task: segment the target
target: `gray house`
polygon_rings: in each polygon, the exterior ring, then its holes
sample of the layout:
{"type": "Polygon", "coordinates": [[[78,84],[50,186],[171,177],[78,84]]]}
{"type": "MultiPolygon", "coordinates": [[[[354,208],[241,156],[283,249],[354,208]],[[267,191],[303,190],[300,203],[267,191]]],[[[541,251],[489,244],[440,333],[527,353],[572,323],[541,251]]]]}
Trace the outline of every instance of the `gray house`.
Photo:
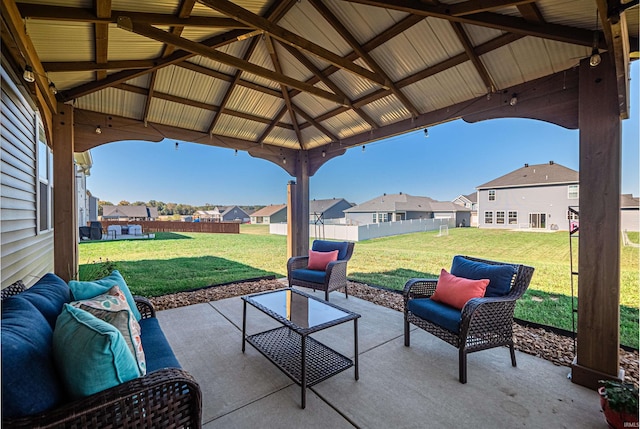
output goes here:
{"type": "Polygon", "coordinates": [[[463,206],[470,209],[470,222],[469,226],[478,227],[478,215],[477,192],[474,192],[467,195],[460,195],[453,200],[452,202],[463,206]]]}
{"type": "Polygon", "coordinates": [[[107,220],[109,219],[114,220],[156,220],[158,217],[158,212],[156,207],[146,206],[141,205],[137,206],[130,205],[128,206],[119,206],[106,205],[102,206],[103,211],[102,219],[107,220]]]}
{"type": "Polygon", "coordinates": [[[250,221],[250,216],[243,209],[236,205],[231,206],[227,206],[215,207],[211,210],[200,210],[196,211],[195,215],[200,221],[211,222],[233,222],[244,223],[250,221]]]}
{"type": "Polygon", "coordinates": [[[384,194],[361,204],[345,210],[348,224],[365,224],[417,219],[455,219],[455,225],[470,225],[470,209],[456,203],[437,201],[429,197],[416,196],[400,193],[398,194],[384,194]]]}
{"type": "Polygon", "coordinates": [[[309,203],[310,223],[322,222],[335,223],[339,223],[341,219],[345,218],[344,210],[349,209],[355,205],[342,198],[334,198],[332,199],[311,200],[309,203]]]}
{"type": "Polygon", "coordinates": [[[284,204],[280,205],[270,205],[258,210],[250,215],[252,225],[253,224],[260,224],[281,223],[287,221],[287,206],[284,204]]]}
{"type": "Polygon", "coordinates": [[[568,212],[568,206],[579,206],[579,175],[576,171],[551,161],[546,164],[531,165],[526,164],[521,168],[481,185],[477,187],[478,197],[479,227],[484,228],[501,228],[506,229],[523,228],[561,230],[569,230],[569,220],[575,220],[568,212]]]}

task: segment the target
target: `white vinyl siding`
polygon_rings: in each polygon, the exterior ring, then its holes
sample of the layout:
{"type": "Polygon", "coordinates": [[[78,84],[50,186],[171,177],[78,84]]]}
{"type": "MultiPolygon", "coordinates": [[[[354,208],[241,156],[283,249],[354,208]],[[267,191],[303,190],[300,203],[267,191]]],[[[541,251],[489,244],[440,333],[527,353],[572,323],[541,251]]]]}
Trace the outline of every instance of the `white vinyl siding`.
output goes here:
{"type": "Polygon", "coordinates": [[[8,73],[2,68],[0,134],[0,180],[2,191],[0,204],[1,276],[1,284],[3,288],[19,280],[23,280],[28,287],[44,274],[53,270],[53,230],[37,234],[37,189],[39,185],[36,166],[36,116],[33,109],[19,92],[8,73]]]}

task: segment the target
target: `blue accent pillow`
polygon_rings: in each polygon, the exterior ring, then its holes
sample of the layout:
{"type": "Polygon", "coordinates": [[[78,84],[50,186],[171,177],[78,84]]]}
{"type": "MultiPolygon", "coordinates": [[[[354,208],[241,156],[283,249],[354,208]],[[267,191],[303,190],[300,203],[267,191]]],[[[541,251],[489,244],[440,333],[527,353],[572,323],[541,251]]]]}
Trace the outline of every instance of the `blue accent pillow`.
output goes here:
{"type": "Polygon", "coordinates": [[[47,273],[37,283],[20,294],[19,295],[33,304],[44,316],[49,323],[52,330],[55,326],[56,320],[61,311],[64,304],[71,302],[71,291],[66,282],[56,275],[52,273],[47,273]]]}
{"type": "Polygon", "coordinates": [[[2,412],[3,417],[20,417],[42,412],[55,407],[65,399],[64,388],[57,374],[52,355],[52,329],[45,318],[32,303],[18,296],[13,296],[2,301],[1,312],[1,356],[2,412]]]}
{"type": "Polygon", "coordinates": [[[137,363],[123,336],[116,327],[104,321],[81,309],[65,304],[56,324],[53,334],[53,350],[54,360],[68,392],[75,398],[79,398],[91,395],[133,379],[140,377],[137,363]]]}
{"type": "Polygon", "coordinates": [[[347,255],[348,246],[348,242],[339,242],[320,240],[314,240],[312,246],[313,251],[327,252],[335,250],[338,250],[338,260],[343,260],[347,255]]]}
{"type": "Polygon", "coordinates": [[[124,279],[118,270],[114,270],[110,275],[101,279],[93,281],[70,281],[69,286],[73,294],[74,300],[83,300],[93,298],[99,295],[107,293],[114,285],[117,285],[125,296],[130,307],[137,321],[140,321],[141,315],[137,308],[135,301],[124,279]]]}
{"type": "Polygon", "coordinates": [[[490,281],[485,293],[484,297],[499,297],[507,295],[511,288],[511,283],[518,270],[512,265],[495,265],[469,260],[459,255],[454,257],[450,273],[456,276],[474,280],[489,279],[490,281]]]}

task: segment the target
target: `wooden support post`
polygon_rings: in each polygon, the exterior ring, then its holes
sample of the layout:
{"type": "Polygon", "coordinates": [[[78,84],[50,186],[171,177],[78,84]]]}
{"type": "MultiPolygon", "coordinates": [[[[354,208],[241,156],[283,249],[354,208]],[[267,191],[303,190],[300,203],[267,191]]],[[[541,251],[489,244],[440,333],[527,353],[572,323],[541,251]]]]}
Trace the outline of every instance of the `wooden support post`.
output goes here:
{"type": "Polygon", "coordinates": [[[308,157],[306,152],[302,150],[296,159],[296,182],[290,181],[288,185],[288,193],[287,220],[288,226],[287,251],[288,257],[297,256],[307,256],[309,248],[309,180],[308,157]]]}
{"type": "Polygon", "coordinates": [[[76,278],[78,267],[78,235],[75,176],[74,153],[73,105],[58,103],[58,108],[53,120],[53,159],[54,181],[53,204],[54,214],[53,218],[54,224],[54,270],[56,274],[66,281],[76,278]]]}
{"type": "Polygon", "coordinates": [[[620,287],[620,213],[621,171],[621,122],[618,104],[616,76],[612,61],[604,54],[602,62],[598,67],[590,67],[588,59],[581,61],[579,76],[580,172],[580,219],[578,307],[577,355],[572,368],[572,382],[595,389],[600,378],[619,378],[619,319],[620,287]]]}

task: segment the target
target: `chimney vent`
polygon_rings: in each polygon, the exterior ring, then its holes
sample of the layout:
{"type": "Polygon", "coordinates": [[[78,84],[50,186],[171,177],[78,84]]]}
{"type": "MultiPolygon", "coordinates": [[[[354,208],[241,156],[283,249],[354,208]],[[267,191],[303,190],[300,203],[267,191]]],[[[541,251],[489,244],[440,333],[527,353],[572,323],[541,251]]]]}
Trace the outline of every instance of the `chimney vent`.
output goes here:
{"type": "Polygon", "coordinates": [[[526,163],[524,165],[525,168],[529,167],[529,165],[530,164],[526,163]]]}
{"type": "Polygon", "coordinates": [[[554,165],[554,161],[552,159],[550,162],[549,160],[549,165],[554,165]]]}

